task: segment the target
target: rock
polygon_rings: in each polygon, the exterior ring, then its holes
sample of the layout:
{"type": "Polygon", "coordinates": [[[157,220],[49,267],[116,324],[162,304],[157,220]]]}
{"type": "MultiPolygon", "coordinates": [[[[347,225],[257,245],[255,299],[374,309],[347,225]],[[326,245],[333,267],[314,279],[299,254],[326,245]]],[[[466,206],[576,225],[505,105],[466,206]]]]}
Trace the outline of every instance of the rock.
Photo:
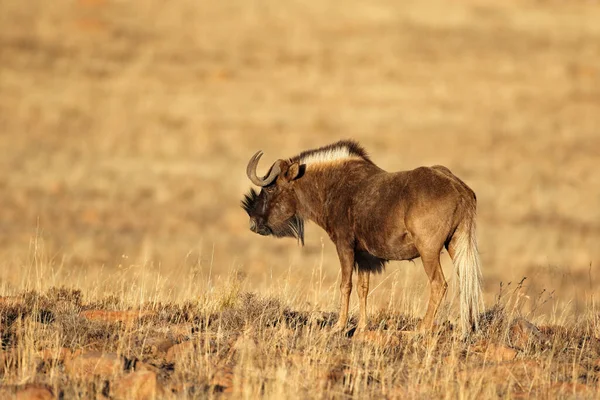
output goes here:
{"type": "Polygon", "coordinates": [[[162,390],[159,386],[156,373],[151,371],[136,371],[119,378],[111,389],[111,398],[118,400],[122,399],[125,400],[148,400],[158,398],[163,398],[162,390]]]}
{"type": "Polygon", "coordinates": [[[178,360],[176,359],[190,359],[190,357],[194,356],[198,357],[199,354],[213,353],[217,351],[219,347],[217,341],[213,338],[208,337],[205,335],[173,345],[167,351],[165,357],[165,361],[170,363],[178,360]]]}
{"type": "Polygon", "coordinates": [[[179,324],[173,325],[168,327],[168,331],[171,336],[176,340],[182,341],[189,339],[192,333],[193,327],[189,324],[179,324]]]}
{"type": "Polygon", "coordinates": [[[540,325],[538,329],[539,329],[541,333],[547,336],[566,335],[568,334],[569,330],[567,327],[559,325],[540,325]]]}
{"type": "Polygon", "coordinates": [[[67,348],[62,347],[57,349],[48,348],[41,350],[38,354],[41,359],[45,362],[53,364],[59,362],[63,363],[67,359],[72,358],[72,354],[71,350],[67,348]]]}
{"type": "Polygon", "coordinates": [[[17,303],[21,303],[23,300],[21,296],[0,296],[0,305],[8,305],[6,306],[16,305],[17,303]]]}
{"type": "Polygon", "coordinates": [[[49,385],[31,383],[29,384],[10,386],[0,386],[0,398],[8,400],[52,400],[56,399],[52,389],[49,385]]]}
{"type": "Polygon", "coordinates": [[[591,395],[589,394],[598,393],[593,389],[583,384],[562,382],[557,382],[549,387],[548,394],[550,398],[563,398],[569,395],[574,396],[577,398],[582,397],[586,394],[591,395]]]}
{"type": "Polygon", "coordinates": [[[177,342],[181,342],[190,339],[194,329],[193,325],[189,323],[180,323],[176,324],[170,324],[166,326],[158,327],[156,328],[156,332],[163,337],[167,337],[177,342]]]}
{"type": "Polygon", "coordinates": [[[149,371],[153,372],[157,374],[160,372],[160,368],[142,361],[137,360],[134,365],[134,370],[137,371],[149,371]]]}
{"type": "Polygon", "coordinates": [[[124,369],[124,359],[121,357],[113,353],[87,352],[76,356],[71,359],[65,359],[65,371],[70,375],[86,378],[91,378],[95,376],[101,376],[105,377],[112,376],[122,373],[124,369]]]}
{"type": "Polygon", "coordinates": [[[487,348],[485,353],[486,357],[487,357],[495,361],[509,361],[514,360],[518,353],[516,350],[506,346],[498,345],[492,345],[487,348]]]}
{"type": "Polygon", "coordinates": [[[513,392],[513,398],[521,399],[542,398],[555,398],[559,399],[566,398],[572,398],[576,399],[583,398],[596,398],[592,395],[597,394],[596,388],[579,383],[565,382],[558,382],[548,385],[538,385],[531,387],[524,387],[513,392]]]}
{"type": "Polygon", "coordinates": [[[141,311],[137,310],[121,311],[97,310],[87,310],[81,312],[79,315],[89,320],[115,323],[117,322],[121,322],[130,324],[136,322],[142,318],[156,316],[156,313],[152,311],[141,311]]]}
{"type": "Polygon", "coordinates": [[[256,350],[257,346],[255,342],[252,338],[247,335],[242,335],[233,343],[232,348],[233,349],[238,352],[252,352],[256,350]]]}
{"type": "Polygon", "coordinates": [[[165,385],[163,388],[163,393],[168,393],[172,394],[173,398],[177,399],[181,398],[193,388],[193,383],[187,382],[176,381],[170,380],[165,385]]]}
{"type": "Polygon", "coordinates": [[[401,330],[403,331],[398,331],[399,336],[404,339],[408,341],[412,341],[413,343],[418,342],[420,342],[424,337],[424,336],[421,332],[417,331],[413,331],[401,330]]]}
{"type": "Polygon", "coordinates": [[[155,356],[161,354],[166,353],[172,346],[176,345],[176,341],[172,339],[163,337],[151,337],[146,340],[145,345],[146,351],[155,356]]]}
{"type": "Polygon", "coordinates": [[[485,340],[481,340],[471,347],[471,351],[478,353],[482,353],[485,360],[494,362],[498,362],[509,361],[514,360],[518,353],[515,349],[502,345],[491,343],[485,340]]]}
{"type": "Polygon", "coordinates": [[[233,393],[234,373],[231,367],[226,366],[224,367],[219,367],[215,372],[210,380],[210,384],[214,389],[216,391],[227,393],[233,393]]]}
{"type": "Polygon", "coordinates": [[[547,335],[543,333],[533,324],[522,318],[517,318],[512,321],[509,331],[510,332],[509,339],[512,346],[522,349],[525,349],[530,344],[548,344],[550,341],[547,335]]]}
{"type": "Polygon", "coordinates": [[[196,353],[196,346],[192,340],[171,346],[167,351],[165,358],[166,362],[170,363],[174,363],[180,361],[188,359],[196,353]]]}
{"type": "Polygon", "coordinates": [[[351,371],[349,366],[345,364],[340,362],[327,369],[325,373],[321,375],[320,380],[319,378],[321,389],[329,389],[333,384],[344,381],[346,379],[350,379],[351,371]]]}
{"type": "Polygon", "coordinates": [[[255,341],[247,334],[243,334],[235,339],[230,339],[230,349],[226,359],[238,362],[243,358],[249,357],[256,351],[257,345],[255,341]]]}

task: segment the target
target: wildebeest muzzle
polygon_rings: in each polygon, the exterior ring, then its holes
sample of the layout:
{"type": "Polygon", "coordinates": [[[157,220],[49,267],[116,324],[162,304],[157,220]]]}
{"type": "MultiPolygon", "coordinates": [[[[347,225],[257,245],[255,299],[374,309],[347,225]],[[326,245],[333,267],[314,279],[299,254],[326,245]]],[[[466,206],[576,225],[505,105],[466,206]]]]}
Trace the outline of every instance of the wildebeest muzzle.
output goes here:
{"type": "Polygon", "coordinates": [[[250,230],[260,235],[266,236],[271,234],[272,232],[270,228],[264,224],[260,222],[255,218],[250,218],[250,230]]]}

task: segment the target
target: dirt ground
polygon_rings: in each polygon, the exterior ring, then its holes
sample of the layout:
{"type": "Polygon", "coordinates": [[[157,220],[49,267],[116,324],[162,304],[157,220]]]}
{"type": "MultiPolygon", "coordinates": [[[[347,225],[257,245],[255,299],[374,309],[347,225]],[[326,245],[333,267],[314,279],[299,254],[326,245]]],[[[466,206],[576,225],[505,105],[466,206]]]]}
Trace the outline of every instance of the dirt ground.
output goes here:
{"type": "MultiPolygon", "coordinates": [[[[304,312],[337,312],[339,266],[333,245],[318,226],[307,224],[306,245],[252,235],[239,201],[250,186],[244,170],[251,155],[262,148],[264,168],[272,161],[345,138],[361,141],[377,164],[390,171],[442,163],[471,186],[478,195],[478,235],[483,267],[485,301],[489,306],[521,283],[513,312],[539,324],[571,325],[597,319],[600,251],[600,6],[596,1],[407,1],[308,1],[130,2],[118,0],[7,1],[0,4],[0,295],[10,296],[62,286],[82,291],[86,305],[116,295],[122,308],[219,298],[236,276],[243,292],[280,299],[287,307],[304,312]]],[[[420,317],[427,300],[427,280],[419,261],[388,264],[386,272],[373,278],[369,315],[387,312],[420,317]]],[[[452,285],[455,274],[449,258],[443,254],[444,270],[452,285]]],[[[453,307],[445,307],[440,318],[456,319],[453,307]]]]}

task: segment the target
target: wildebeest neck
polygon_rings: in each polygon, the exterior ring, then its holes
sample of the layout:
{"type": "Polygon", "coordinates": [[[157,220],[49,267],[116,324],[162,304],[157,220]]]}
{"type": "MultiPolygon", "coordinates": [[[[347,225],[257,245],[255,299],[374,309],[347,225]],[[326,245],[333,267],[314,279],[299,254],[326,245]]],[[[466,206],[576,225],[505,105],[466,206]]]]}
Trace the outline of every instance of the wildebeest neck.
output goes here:
{"type": "Polygon", "coordinates": [[[295,182],[295,190],[298,201],[298,213],[302,218],[311,220],[323,228],[331,235],[332,223],[338,224],[347,218],[347,213],[351,206],[353,194],[359,192],[362,185],[373,175],[384,171],[368,161],[356,159],[338,161],[309,166],[302,178],[295,182]]]}

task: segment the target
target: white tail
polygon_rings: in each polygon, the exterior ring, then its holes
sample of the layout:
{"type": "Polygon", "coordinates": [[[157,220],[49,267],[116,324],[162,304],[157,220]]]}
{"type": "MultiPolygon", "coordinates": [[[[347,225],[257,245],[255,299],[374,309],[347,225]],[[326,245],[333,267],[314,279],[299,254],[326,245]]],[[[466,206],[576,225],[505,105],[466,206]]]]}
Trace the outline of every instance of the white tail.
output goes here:
{"type": "Polygon", "coordinates": [[[474,329],[478,329],[478,314],[483,311],[484,307],[481,288],[481,273],[476,236],[475,212],[474,211],[470,218],[465,219],[455,234],[454,253],[453,261],[459,278],[460,320],[461,329],[464,335],[474,329]]]}

